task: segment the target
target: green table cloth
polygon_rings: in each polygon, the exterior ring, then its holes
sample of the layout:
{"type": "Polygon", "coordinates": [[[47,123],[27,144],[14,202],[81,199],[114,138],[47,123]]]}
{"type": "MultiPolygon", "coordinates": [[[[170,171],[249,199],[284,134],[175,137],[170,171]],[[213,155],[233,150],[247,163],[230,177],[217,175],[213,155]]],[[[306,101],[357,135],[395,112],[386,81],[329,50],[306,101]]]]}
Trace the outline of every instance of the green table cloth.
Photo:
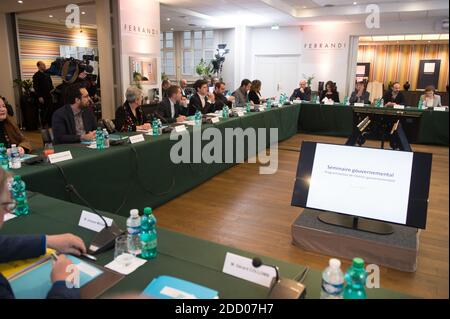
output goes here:
{"type": "MultiPolygon", "coordinates": [[[[67,183],[73,184],[81,195],[96,208],[127,216],[131,208],[157,207],[186,192],[236,164],[234,163],[188,163],[174,164],[170,157],[171,148],[177,141],[170,140],[170,134],[165,134],[155,137],[145,135],[145,142],[132,145],[115,146],[105,150],[88,149],[85,145],[62,145],[55,148],[57,152],[71,150],[74,160],[58,163],[63,173],[55,165],[43,164],[32,166],[26,166],[12,172],[21,175],[27,185],[27,189],[39,192],[49,196],[69,201],[81,202],[66,192],[65,187],[67,183]]],[[[292,105],[261,112],[250,113],[244,116],[222,120],[214,125],[202,125],[202,130],[212,127],[218,128],[224,137],[226,128],[240,128],[244,130],[248,128],[263,129],[268,137],[271,128],[278,128],[278,141],[287,139],[297,133],[297,125],[299,113],[299,107],[292,105]]],[[[222,141],[222,154],[225,159],[225,143],[222,141]]],[[[270,140],[266,137],[266,144],[261,148],[266,149],[270,140]]],[[[192,128],[188,128],[192,143],[192,128]]],[[[246,153],[247,158],[248,144],[244,142],[246,153]]],[[[206,145],[210,141],[202,141],[202,146],[206,145]]]]}
{"type": "MultiPolygon", "coordinates": [[[[218,291],[219,297],[224,299],[235,298],[265,298],[268,292],[266,288],[223,273],[222,270],[226,254],[228,252],[251,258],[256,257],[252,253],[214,243],[167,230],[162,228],[158,228],[158,255],[156,259],[148,262],[104,294],[103,297],[132,292],[141,293],[154,278],[163,275],[173,276],[199,284],[218,291]]],[[[78,226],[81,213],[84,207],[45,196],[34,192],[29,198],[31,213],[27,216],[18,217],[7,222],[0,231],[0,235],[27,234],[48,234],[73,233],[81,237],[87,245],[93,237],[95,233],[78,226]]],[[[268,257],[261,257],[264,263],[276,265],[280,268],[281,276],[287,278],[295,278],[304,271],[304,267],[302,266],[273,259],[268,257]]],[[[307,298],[320,298],[321,271],[311,270],[306,278],[307,298]]],[[[412,298],[407,295],[380,288],[381,289],[367,289],[368,298],[412,298]]],[[[113,250],[99,255],[96,264],[103,266],[113,260],[113,250]]],[[[101,213],[107,217],[113,218],[119,227],[126,229],[126,218],[108,213],[101,213]]]]}

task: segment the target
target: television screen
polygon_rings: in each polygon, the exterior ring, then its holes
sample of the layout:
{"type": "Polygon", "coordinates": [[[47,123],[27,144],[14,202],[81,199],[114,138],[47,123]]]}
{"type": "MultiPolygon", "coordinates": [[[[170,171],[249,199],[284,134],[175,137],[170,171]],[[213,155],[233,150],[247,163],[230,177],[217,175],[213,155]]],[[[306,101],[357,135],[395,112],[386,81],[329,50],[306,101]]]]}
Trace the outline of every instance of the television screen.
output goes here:
{"type": "Polygon", "coordinates": [[[302,146],[293,196],[291,205],[378,220],[420,228],[425,228],[430,181],[432,154],[418,153],[339,145],[304,142],[302,146]]]}

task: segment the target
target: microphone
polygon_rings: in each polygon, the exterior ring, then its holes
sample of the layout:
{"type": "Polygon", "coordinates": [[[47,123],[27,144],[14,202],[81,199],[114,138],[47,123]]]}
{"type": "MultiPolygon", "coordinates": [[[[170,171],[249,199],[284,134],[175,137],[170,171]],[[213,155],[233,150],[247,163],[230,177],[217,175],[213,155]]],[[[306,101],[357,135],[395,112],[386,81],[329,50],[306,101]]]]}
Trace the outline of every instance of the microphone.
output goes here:
{"type": "Polygon", "coordinates": [[[160,114],[158,110],[155,110],[153,113],[154,117],[155,116],[163,122],[161,123],[168,124],[168,121],[160,114]]]}
{"type": "Polygon", "coordinates": [[[103,222],[105,226],[100,232],[96,234],[92,240],[88,250],[90,254],[94,255],[99,254],[108,250],[114,247],[116,238],[126,233],[118,227],[114,222],[109,226],[104,217],[96,211],[96,209],[91,205],[80,195],[76,189],[71,183],[66,186],[66,191],[71,193],[75,195],[84,205],[91,209],[93,213],[100,217],[103,222]]]}
{"type": "MultiPolygon", "coordinates": [[[[304,299],[306,295],[306,288],[304,284],[295,280],[283,278],[279,277],[279,270],[277,266],[269,265],[262,262],[260,258],[255,257],[252,261],[253,267],[258,268],[264,265],[275,269],[276,273],[275,281],[273,281],[268,294],[268,299],[304,299]]],[[[308,269],[305,270],[301,277],[302,277],[301,282],[305,279],[308,269]]]]}

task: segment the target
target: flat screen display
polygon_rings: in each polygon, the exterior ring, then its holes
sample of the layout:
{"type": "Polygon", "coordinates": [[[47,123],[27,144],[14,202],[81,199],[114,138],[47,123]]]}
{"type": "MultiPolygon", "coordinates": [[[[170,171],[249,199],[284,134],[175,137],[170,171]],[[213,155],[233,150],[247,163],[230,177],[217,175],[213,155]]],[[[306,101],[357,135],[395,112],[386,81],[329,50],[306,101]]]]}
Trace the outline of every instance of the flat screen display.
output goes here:
{"type": "Polygon", "coordinates": [[[304,142],[302,145],[295,186],[291,205],[377,220],[420,228],[425,228],[430,181],[432,154],[418,153],[318,143],[304,142]]]}

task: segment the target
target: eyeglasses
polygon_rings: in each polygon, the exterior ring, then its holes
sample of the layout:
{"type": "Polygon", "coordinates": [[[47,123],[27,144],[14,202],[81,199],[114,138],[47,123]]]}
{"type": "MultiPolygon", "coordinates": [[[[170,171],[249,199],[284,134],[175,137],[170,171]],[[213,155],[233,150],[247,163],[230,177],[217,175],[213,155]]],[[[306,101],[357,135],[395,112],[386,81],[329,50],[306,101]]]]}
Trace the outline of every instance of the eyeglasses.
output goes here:
{"type": "Polygon", "coordinates": [[[0,203],[0,204],[5,210],[9,212],[13,211],[16,207],[16,201],[9,201],[11,202],[6,202],[0,203]]]}

